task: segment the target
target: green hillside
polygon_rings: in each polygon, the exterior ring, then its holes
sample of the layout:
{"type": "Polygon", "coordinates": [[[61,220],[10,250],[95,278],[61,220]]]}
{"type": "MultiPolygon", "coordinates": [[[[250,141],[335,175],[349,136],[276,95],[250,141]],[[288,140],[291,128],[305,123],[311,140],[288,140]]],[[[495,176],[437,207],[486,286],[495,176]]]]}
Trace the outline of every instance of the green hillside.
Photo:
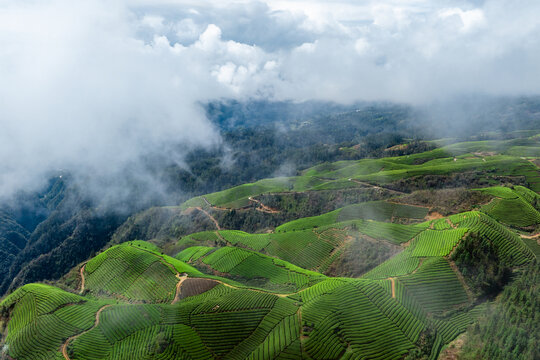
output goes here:
{"type": "Polygon", "coordinates": [[[503,223],[517,227],[524,227],[535,226],[540,223],[540,211],[539,213],[540,204],[539,195],[528,189],[523,187],[516,187],[513,189],[506,187],[494,187],[480,190],[496,197],[493,201],[483,207],[482,210],[489,214],[494,218],[503,223]]]}
{"type": "Polygon", "coordinates": [[[522,177],[532,191],[540,192],[540,173],[537,166],[529,160],[538,156],[538,138],[501,141],[483,141],[452,144],[438,149],[422,153],[397,157],[377,159],[364,159],[356,161],[343,161],[315,166],[302,172],[301,176],[287,178],[267,179],[199,197],[194,198],[182,204],[182,208],[212,206],[226,208],[240,208],[250,205],[250,198],[265,193],[274,193],[291,191],[332,190],[353,187],[368,187],[375,184],[392,188],[407,179],[413,178],[419,183],[418,177],[437,176],[441,181],[453,174],[466,174],[475,173],[472,179],[476,184],[497,184],[497,177],[505,176],[513,178],[522,177]]]}
{"type": "Polygon", "coordinates": [[[139,242],[133,245],[126,244],[115,246],[100,254],[91,260],[81,269],[85,278],[85,290],[97,294],[113,294],[134,301],[168,302],[174,299],[177,280],[177,274],[187,274],[191,276],[202,275],[199,271],[179,261],[143,247],[139,242]]]}
{"type": "Polygon", "coordinates": [[[453,266],[448,256],[466,234],[473,231],[493,241],[498,255],[511,265],[533,261],[534,256],[513,231],[481,212],[468,212],[419,225],[403,225],[363,220],[335,224],[310,230],[254,235],[229,231],[194,234],[189,239],[203,242],[230,239],[230,245],[222,247],[197,246],[186,248],[174,258],[164,255],[153,245],[138,241],[110,248],[87,262],[81,270],[85,288],[73,289],[78,295],[50,286],[37,284],[25,285],[2,301],[2,311],[9,328],[5,343],[9,356],[17,359],[52,358],[87,359],[96,358],[265,358],[345,358],[354,357],[399,359],[411,351],[427,351],[433,359],[445,344],[467,328],[480,312],[473,304],[473,296],[453,266]],[[314,247],[301,242],[310,232],[311,238],[338,244],[341,231],[351,231],[353,224],[357,231],[382,229],[388,225],[402,235],[403,251],[367,273],[362,279],[328,278],[317,272],[305,270],[287,262],[244,247],[250,244],[260,249],[279,249],[283,244],[300,242],[299,248],[314,247]],[[288,285],[291,293],[284,295],[271,289],[277,285],[288,285]],[[246,281],[243,285],[212,275],[217,273],[246,281]],[[267,279],[250,288],[249,281],[255,278],[267,279]],[[185,262],[207,271],[206,275],[185,262]],[[430,350],[425,350],[427,337],[430,350]]]}
{"type": "Polygon", "coordinates": [[[540,225],[537,166],[525,156],[535,156],[535,140],[457,143],[424,153],[391,158],[326,163],[308,169],[297,177],[268,179],[191,199],[178,208],[168,209],[165,216],[157,208],[127,221],[119,230],[129,241],[107,247],[52,285],[34,283],[21,286],[3,299],[0,305],[3,354],[13,359],[401,359],[437,359],[440,353],[472,324],[480,320],[484,331],[494,331],[486,322],[487,311],[507,284],[540,255],[537,232],[540,225]],[[257,196],[263,194],[291,194],[324,192],[323,200],[344,196],[343,189],[369,189],[392,197],[362,201],[279,224],[260,233],[250,233],[221,226],[227,218],[241,218],[243,210],[286,219],[287,208],[265,205],[257,196]],[[423,203],[409,193],[426,188],[436,197],[437,184],[457,180],[468,182],[468,190],[486,201],[466,206],[470,211],[452,211],[450,206],[443,217],[435,206],[423,203]],[[196,212],[216,229],[176,237],[171,229],[185,225],[168,217],[196,212]]]}
{"type": "MultiPolygon", "coordinates": [[[[232,246],[244,248],[260,252],[269,256],[286,261],[303,268],[324,273],[333,265],[338,264],[341,260],[342,255],[352,247],[368,244],[374,244],[382,255],[386,257],[391,256],[391,249],[398,249],[397,245],[408,241],[426,228],[422,226],[394,224],[361,219],[329,224],[325,226],[302,230],[295,230],[297,226],[306,227],[301,219],[281,226],[276,233],[256,234],[251,234],[239,231],[224,230],[212,232],[195,233],[183,238],[178,242],[177,247],[191,247],[185,251],[191,251],[192,246],[210,246],[232,246]],[[291,231],[282,231],[290,227],[291,231]]],[[[200,256],[205,249],[200,249],[194,254],[200,256]]],[[[307,219],[306,224],[313,220],[307,219]]]]}
{"type": "Polygon", "coordinates": [[[175,257],[178,259],[190,263],[211,271],[222,274],[229,274],[237,281],[262,287],[285,291],[297,291],[301,289],[314,284],[325,279],[325,276],[313,271],[309,271],[277,258],[273,258],[269,256],[247,249],[227,246],[220,248],[216,248],[196,246],[188,248],[184,250],[175,257]]]}

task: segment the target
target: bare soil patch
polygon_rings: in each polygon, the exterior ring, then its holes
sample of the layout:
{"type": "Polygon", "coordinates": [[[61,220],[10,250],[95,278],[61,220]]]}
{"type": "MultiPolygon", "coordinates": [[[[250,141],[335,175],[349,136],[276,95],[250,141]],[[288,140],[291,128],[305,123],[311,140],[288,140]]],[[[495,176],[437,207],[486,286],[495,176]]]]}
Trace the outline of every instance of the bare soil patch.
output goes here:
{"type": "Polygon", "coordinates": [[[186,298],[192,296],[198,295],[210,290],[219,284],[217,281],[211,279],[197,278],[186,278],[180,285],[177,295],[178,300],[186,298]]]}
{"type": "Polygon", "coordinates": [[[444,217],[441,213],[434,211],[433,212],[429,212],[426,216],[425,219],[429,221],[432,220],[440,219],[444,217]]]}
{"type": "Polygon", "coordinates": [[[440,354],[439,359],[440,360],[458,360],[462,349],[466,339],[466,335],[465,333],[460,335],[446,347],[446,349],[440,354]]]}

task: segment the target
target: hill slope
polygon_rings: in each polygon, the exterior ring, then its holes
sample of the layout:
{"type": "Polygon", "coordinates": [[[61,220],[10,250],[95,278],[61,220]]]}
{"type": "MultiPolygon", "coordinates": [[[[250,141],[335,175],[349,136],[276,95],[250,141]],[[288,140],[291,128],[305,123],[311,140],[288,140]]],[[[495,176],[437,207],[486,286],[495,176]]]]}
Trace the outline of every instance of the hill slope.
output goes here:
{"type": "Polygon", "coordinates": [[[532,189],[539,174],[536,164],[509,154],[522,151],[527,144],[481,142],[450,145],[443,149],[412,156],[319,165],[298,177],[271,179],[192,199],[178,208],[149,210],[128,221],[117,236],[129,241],[110,247],[76,268],[56,285],[26,284],[7,296],[1,303],[4,354],[17,359],[128,359],[141,358],[170,359],[404,359],[436,359],[442,350],[470,325],[485,314],[486,306],[522,267],[535,266],[540,246],[534,241],[540,221],[538,214],[538,194],[532,189]],[[312,216],[281,222],[271,232],[254,233],[222,228],[223,219],[234,218],[243,211],[259,213],[274,219],[287,211],[287,202],[298,193],[322,201],[343,195],[342,189],[352,187],[386,194],[393,199],[363,201],[340,207],[342,200],[331,200],[333,208],[312,216]],[[452,211],[463,206],[448,206],[449,215],[444,217],[430,205],[408,204],[408,200],[421,198],[398,191],[431,187],[430,176],[438,176],[446,182],[473,179],[469,184],[482,203],[466,203],[469,211],[452,211]],[[182,236],[173,236],[176,217],[196,213],[214,229],[182,236]],[[506,184],[511,178],[532,187],[477,187],[481,183],[506,184]],[[479,154],[498,145],[508,154],[492,155],[479,154]],[[275,195],[280,200],[270,204],[265,200],[275,195]],[[136,241],[138,236],[151,238],[152,242],[136,241]]]}

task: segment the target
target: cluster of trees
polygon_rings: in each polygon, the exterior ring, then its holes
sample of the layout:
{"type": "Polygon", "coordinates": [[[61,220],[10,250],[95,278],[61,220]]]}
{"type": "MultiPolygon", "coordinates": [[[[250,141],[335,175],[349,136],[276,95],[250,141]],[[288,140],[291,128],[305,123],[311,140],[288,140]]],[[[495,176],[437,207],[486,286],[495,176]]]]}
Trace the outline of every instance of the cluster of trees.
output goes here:
{"type": "Polygon", "coordinates": [[[498,302],[491,305],[483,317],[469,329],[466,342],[463,348],[460,358],[465,360],[482,359],[494,359],[532,360],[540,358],[540,335],[538,324],[540,317],[540,267],[538,261],[534,261],[524,269],[514,282],[505,287],[498,302]]]}
{"type": "Polygon", "coordinates": [[[460,186],[459,188],[437,189],[419,190],[407,195],[395,199],[394,201],[401,202],[405,204],[409,204],[430,207],[434,211],[438,212],[445,216],[461,212],[469,211],[479,206],[479,204],[486,204],[491,200],[492,196],[480,191],[472,191],[460,186]]]}
{"type": "Polygon", "coordinates": [[[262,203],[271,208],[276,209],[292,214],[292,218],[298,218],[319,215],[352,204],[369,201],[382,200],[395,196],[395,193],[388,191],[382,191],[371,188],[352,188],[348,189],[311,191],[296,193],[297,192],[285,193],[263,194],[257,197],[262,203]]]}
{"type": "Polygon", "coordinates": [[[379,265],[386,260],[401,250],[399,246],[394,245],[384,241],[375,241],[367,238],[363,235],[355,231],[349,233],[354,235],[352,240],[346,246],[339,260],[332,263],[325,275],[333,276],[358,277],[379,265]]]}
{"type": "Polygon", "coordinates": [[[112,237],[111,244],[119,244],[127,241],[136,240],[153,240],[160,245],[170,242],[192,233],[209,230],[215,230],[215,224],[203,213],[197,210],[187,213],[182,213],[178,208],[154,207],[129,217],[121,226],[119,226],[112,237]]]}
{"type": "Polygon", "coordinates": [[[0,279],[0,294],[18,287],[26,283],[59,278],[74,266],[88,258],[89,254],[102,248],[109,240],[115,229],[125,220],[126,217],[115,212],[103,212],[93,208],[91,204],[85,201],[74,192],[70,192],[51,213],[48,218],[39,224],[30,235],[26,245],[5,267],[6,275],[0,279]]]}
{"type": "Polygon", "coordinates": [[[505,264],[499,256],[497,250],[488,239],[473,232],[469,232],[452,255],[452,259],[456,264],[476,296],[483,297],[492,298],[498,294],[503,288],[506,283],[510,280],[511,272],[510,268],[505,264]]]}

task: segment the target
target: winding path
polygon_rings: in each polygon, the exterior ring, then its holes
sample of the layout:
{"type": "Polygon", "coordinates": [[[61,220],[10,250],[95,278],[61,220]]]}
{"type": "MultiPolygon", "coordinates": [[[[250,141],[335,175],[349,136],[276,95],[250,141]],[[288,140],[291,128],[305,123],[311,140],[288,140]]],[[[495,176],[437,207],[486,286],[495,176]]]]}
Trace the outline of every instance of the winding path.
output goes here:
{"type": "Polygon", "coordinates": [[[399,191],[390,189],[375,185],[355,179],[351,178],[349,178],[348,181],[354,182],[361,185],[365,187],[371,188],[382,191],[387,191],[399,194],[406,194],[406,193],[399,191]]]}
{"type": "Polygon", "coordinates": [[[455,229],[459,228],[454,224],[452,222],[449,218],[446,218],[446,222],[454,229],[455,229]]]}
{"type": "Polygon", "coordinates": [[[76,335],[69,337],[64,343],[62,347],[62,353],[65,359],[66,360],[71,360],[68,354],[67,349],[69,343],[75,339],[85,334],[93,329],[99,325],[99,321],[101,312],[107,308],[113,305],[109,304],[101,307],[96,313],[95,322],[93,326],[87,330],[84,331],[76,335]]]}
{"type": "Polygon", "coordinates": [[[248,199],[253,202],[257,204],[260,207],[256,209],[256,210],[267,213],[280,213],[280,211],[275,209],[273,209],[265,205],[259,200],[255,199],[251,196],[249,196],[248,199]]]}
{"type": "Polygon", "coordinates": [[[521,238],[530,239],[534,239],[540,237],[540,233],[535,233],[537,234],[529,235],[520,235],[521,238]]]}
{"type": "Polygon", "coordinates": [[[161,259],[161,263],[168,267],[174,272],[177,274],[175,276],[179,281],[176,286],[175,296],[171,304],[174,304],[180,300],[179,298],[180,294],[180,289],[182,284],[188,277],[187,273],[180,274],[177,269],[162,256],[159,255],[153,252],[143,248],[137,247],[137,249],[145,251],[158,258],[161,259]]]}
{"type": "Polygon", "coordinates": [[[84,264],[80,269],[81,283],[81,288],[79,293],[82,294],[84,292],[85,288],[85,279],[84,272],[86,264],[84,264]]]}
{"type": "Polygon", "coordinates": [[[386,279],[391,281],[391,288],[392,298],[396,298],[395,293],[395,277],[388,277],[390,278],[386,279]]]}
{"type": "MultiPolygon", "coordinates": [[[[151,251],[138,247],[136,248],[147,252],[163,260],[164,265],[168,266],[171,269],[176,272],[176,277],[180,280],[176,287],[175,301],[174,299],[172,303],[175,303],[182,283],[189,276],[185,273],[181,275],[180,274],[173,265],[168,262],[161,256],[151,251]]],[[[242,289],[247,290],[274,295],[280,297],[287,297],[296,294],[302,290],[293,293],[283,294],[267,291],[245,287],[238,287],[224,282],[216,279],[211,279],[227,287],[240,290],[242,289]]]]}
{"type": "Polygon", "coordinates": [[[193,207],[196,209],[204,213],[215,225],[217,229],[217,230],[221,230],[221,227],[220,227],[218,222],[212,215],[202,208],[200,207],[193,207]]]}
{"type": "Polygon", "coordinates": [[[239,290],[247,290],[262,293],[274,295],[282,298],[297,294],[298,293],[303,290],[301,290],[293,293],[284,294],[261,290],[257,289],[240,287],[235,286],[216,279],[211,279],[227,287],[239,290]]]}

